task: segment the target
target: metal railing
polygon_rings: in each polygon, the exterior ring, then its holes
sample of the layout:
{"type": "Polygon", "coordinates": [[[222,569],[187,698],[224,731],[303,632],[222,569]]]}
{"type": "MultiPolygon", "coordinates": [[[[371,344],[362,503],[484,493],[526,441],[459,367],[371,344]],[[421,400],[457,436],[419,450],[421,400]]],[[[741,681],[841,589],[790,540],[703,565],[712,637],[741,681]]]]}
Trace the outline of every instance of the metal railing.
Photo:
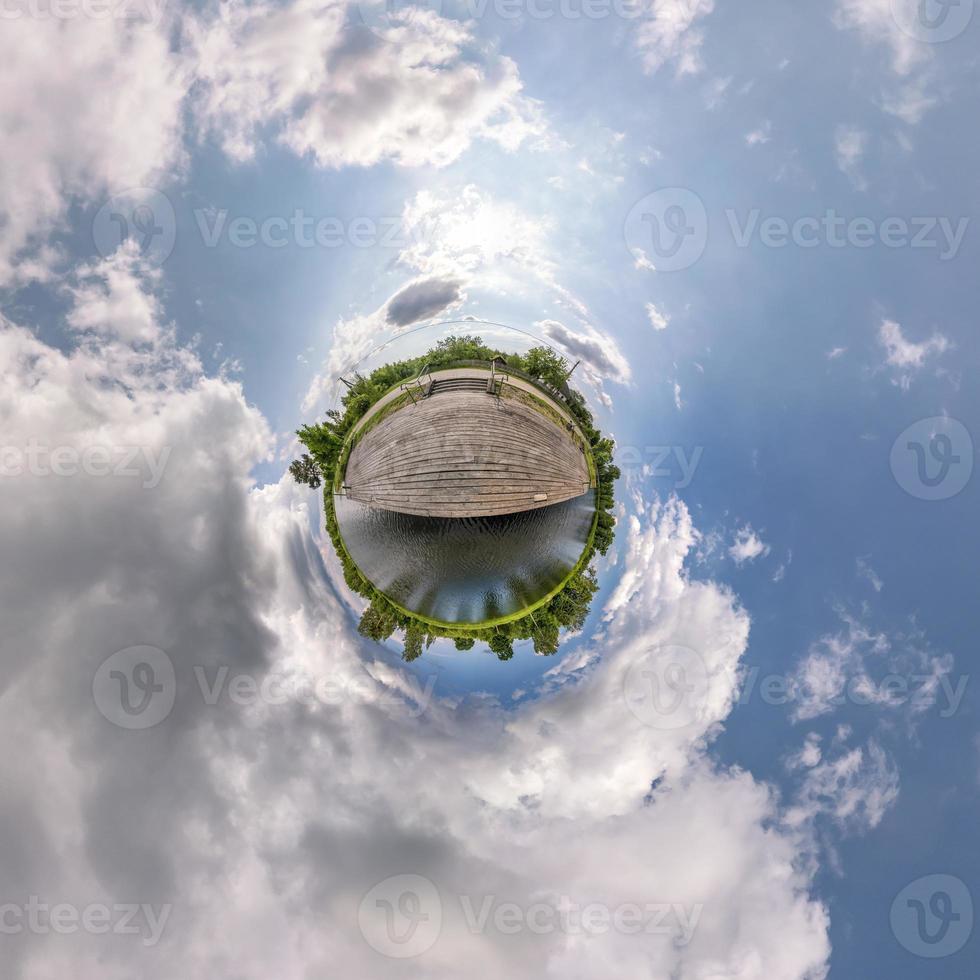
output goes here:
{"type": "MultiPolygon", "coordinates": [[[[499,399],[500,393],[497,388],[497,360],[495,359],[490,362],[490,379],[488,387],[488,392],[499,399]]],[[[501,385],[509,380],[509,375],[505,373],[501,372],[501,385]]]]}
{"type": "Polygon", "coordinates": [[[399,390],[403,392],[407,392],[411,397],[413,404],[416,404],[415,391],[420,391],[423,389],[422,378],[427,376],[430,385],[432,381],[431,374],[431,362],[427,362],[420,370],[418,376],[414,379],[404,382],[399,386],[399,390]]]}

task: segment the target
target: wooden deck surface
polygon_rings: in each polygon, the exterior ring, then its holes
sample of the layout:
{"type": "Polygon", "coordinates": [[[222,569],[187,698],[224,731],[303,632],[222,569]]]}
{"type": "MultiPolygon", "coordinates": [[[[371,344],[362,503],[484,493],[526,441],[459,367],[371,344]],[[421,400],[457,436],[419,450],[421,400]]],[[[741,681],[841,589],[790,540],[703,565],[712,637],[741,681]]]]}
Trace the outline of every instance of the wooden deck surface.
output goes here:
{"type": "Polygon", "coordinates": [[[348,498],[383,509],[425,516],[462,518],[513,513],[546,506],[582,495],[590,486],[585,455],[568,432],[535,409],[514,400],[495,398],[485,392],[444,391],[395,412],[369,431],[352,451],[346,470],[345,483],[348,498]]]}

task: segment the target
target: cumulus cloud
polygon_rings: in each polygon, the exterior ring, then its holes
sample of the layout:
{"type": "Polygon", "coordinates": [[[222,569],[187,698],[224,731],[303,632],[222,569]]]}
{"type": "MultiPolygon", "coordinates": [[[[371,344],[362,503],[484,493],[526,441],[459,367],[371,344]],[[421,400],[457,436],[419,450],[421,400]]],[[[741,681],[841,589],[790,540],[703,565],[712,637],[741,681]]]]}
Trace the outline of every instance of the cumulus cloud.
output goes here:
{"type": "Polygon", "coordinates": [[[298,154],[311,156],[320,166],[371,165],[385,159],[407,166],[445,166],[459,157],[475,138],[489,138],[511,150],[543,130],[538,107],[523,95],[518,70],[512,59],[479,50],[467,26],[420,8],[409,8],[378,32],[345,26],[349,6],[338,0],[298,0],[285,7],[268,4],[220,5],[214,18],[190,23],[199,83],[196,111],[201,125],[216,136],[227,153],[240,161],[253,157],[264,126],[273,126],[281,142],[298,154]]]}
{"type": "Polygon", "coordinates": [[[251,160],[263,140],[274,139],[323,167],[369,166],[384,160],[405,166],[445,166],[458,158],[476,139],[489,139],[510,150],[545,133],[540,106],[525,96],[515,62],[478,45],[466,26],[419,9],[394,18],[384,39],[364,28],[345,27],[350,5],[336,0],[297,0],[290,4],[215,4],[209,13],[178,9],[158,21],[126,17],[5,17],[0,52],[13,81],[0,96],[0,117],[4,133],[5,177],[0,192],[0,284],[11,282],[15,267],[20,280],[49,278],[62,257],[48,237],[67,226],[68,200],[95,206],[122,192],[169,185],[184,162],[185,118],[194,119],[199,134],[212,135],[233,160],[251,160]]]}
{"type": "Polygon", "coordinates": [[[166,27],[127,18],[58,17],[11,16],[17,5],[7,7],[0,36],[0,58],[6,66],[7,81],[0,92],[0,122],[4,135],[4,178],[0,185],[0,285],[10,282],[15,275],[20,279],[49,278],[60,254],[46,247],[47,235],[66,226],[68,203],[73,197],[83,204],[98,203],[115,193],[153,182],[181,161],[181,106],[188,83],[187,71],[170,50],[166,27]]]}
{"type": "Polygon", "coordinates": [[[631,379],[631,371],[628,363],[614,342],[593,328],[586,327],[578,332],[555,320],[543,320],[536,324],[549,339],[562,348],[575,359],[581,359],[596,375],[626,384],[631,379]]]}
{"type": "MultiPolygon", "coordinates": [[[[320,519],[314,495],[288,482],[258,487],[249,474],[271,451],[271,430],[235,382],[205,376],[193,355],[180,354],[162,323],[148,345],[124,305],[102,304],[102,317],[81,294],[76,307],[90,310],[76,347],[60,352],[6,321],[0,328],[0,419],[8,446],[137,447],[143,459],[170,457],[158,483],[91,472],[63,477],[31,468],[0,482],[0,532],[19,560],[0,569],[5,643],[1,732],[21,749],[0,759],[7,805],[0,845],[4,902],[139,902],[170,909],[156,950],[127,935],[7,936],[8,976],[145,977],[292,977],[334,971],[360,977],[389,975],[392,963],[371,942],[384,932],[384,908],[361,900],[379,881],[410,872],[431,883],[443,916],[440,936],[412,963],[429,978],[458,977],[459,962],[474,962],[477,976],[553,977],[734,972],[750,961],[766,975],[803,978],[823,973],[829,951],[827,910],[810,896],[811,878],[797,863],[801,835],[780,825],[779,799],[745,772],[714,767],[703,752],[733,706],[749,619],[726,588],[689,579],[684,566],[697,535],[686,508],[676,499],[648,507],[623,527],[623,575],[579,664],[559,663],[544,686],[510,710],[485,697],[452,698],[355,633],[344,595],[332,588],[314,530],[320,519]],[[93,679],[109,654],[143,643],[158,649],[174,665],[173,709],[151,729],[124,731],[93,692],[93,679]],[[488,901],[549,908],[596,903],[607,909],[668,903],[666,932],[505,931],[474,928],[467,914],[488,901]],[[679,715],[653,695],[649,682],[680,647],[702,685],[679,715]],[[290,697],[302,682],[332,697],[290,697]],[[105,378],[105,348],[115,348],[112,384],[105,378]]],[[[87,272],[108,282],[114,269],[87,272]]]]}
{"type": "Polygon", "coordinates": [[[129,342],[152,342],[159,337],[160,305],[155,295],[147,286],[159,280],[159,270],[149,267],[142,259],[135,241],[125,240],[117,251],[105,259],[79,268],[74,276],[77,285],[69,287],[73,302],[66,324],[75,331],[94,331],[129,342]]]}

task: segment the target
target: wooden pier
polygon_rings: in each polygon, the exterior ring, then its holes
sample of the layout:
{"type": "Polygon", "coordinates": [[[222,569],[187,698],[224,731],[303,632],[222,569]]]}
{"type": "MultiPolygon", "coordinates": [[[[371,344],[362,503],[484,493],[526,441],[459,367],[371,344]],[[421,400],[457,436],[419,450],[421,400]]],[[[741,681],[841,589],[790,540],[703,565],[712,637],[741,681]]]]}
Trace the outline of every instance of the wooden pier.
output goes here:
{"type": "Polygon", "coordinates": [[[582,495],[589,490],[588,468],[583,449],[567,428],[525,403],[487,393],[485,374],[480,385],[446,387],[394,412],[366,433],[351,452],[343,484],[348,498],[382,509],[424,516],[463,518],[508,514],[543,507],[582,495]]]}

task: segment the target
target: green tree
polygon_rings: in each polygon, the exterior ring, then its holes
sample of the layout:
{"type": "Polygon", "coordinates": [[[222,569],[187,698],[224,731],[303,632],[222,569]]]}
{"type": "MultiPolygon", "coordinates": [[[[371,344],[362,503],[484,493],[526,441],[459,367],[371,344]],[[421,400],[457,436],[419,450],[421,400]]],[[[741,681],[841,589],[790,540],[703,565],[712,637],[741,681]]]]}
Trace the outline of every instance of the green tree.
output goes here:
{"type": "Polygon", "coordinates": [[[541,655],[552,655],[556,653],[559,647],[560,635],[560,624],[554,615],[546,608],[532,614],[529,618],[533,621],[531,636],[535,653],[541,655]]]}
{"type": "Polygon", "coordinates": [[[531,348],[524,356],[525,368],[526,372],[555,387],[560,387],[564,385],[569,369],[566,359],[550,348],[542,346],[531,348]]]}
{"type": "Polygon", "coordinates": [[[308,454],[303,454],[300,459],[293,461],[289,468],[289,472],[298,483],[307,485],[314,489],[320,487],[322,481],[319,467],[315,460],[308,454]]]}
{"type": "Polygon", "coordinates": [[[457,637],[454,642],[455,648],[460,651],[464,651],[472,649],[475,644],[475,640],[471,637],[457,637]]]}
{"type": "Polygon", "coordinates": [[[401,624],[402,618],[394,608],[378,595],[372,601],[362,615],[358,627],[358,631],[361,635],[379,642],[388,638],[401,624]]]}
{"type": "Polygon", "coordinates": [[[419,620],[411,619],[406,623],[403,658],[407,662],[413,661],[421,656],[426,635],[426,628],[419,620]]]}
{"type": "Polygon", "coordinates": [[[489,649],[501,660],[508,660],[512,658],[514,654],[511,637],[496,631],[489,641],[489,649]]]}

